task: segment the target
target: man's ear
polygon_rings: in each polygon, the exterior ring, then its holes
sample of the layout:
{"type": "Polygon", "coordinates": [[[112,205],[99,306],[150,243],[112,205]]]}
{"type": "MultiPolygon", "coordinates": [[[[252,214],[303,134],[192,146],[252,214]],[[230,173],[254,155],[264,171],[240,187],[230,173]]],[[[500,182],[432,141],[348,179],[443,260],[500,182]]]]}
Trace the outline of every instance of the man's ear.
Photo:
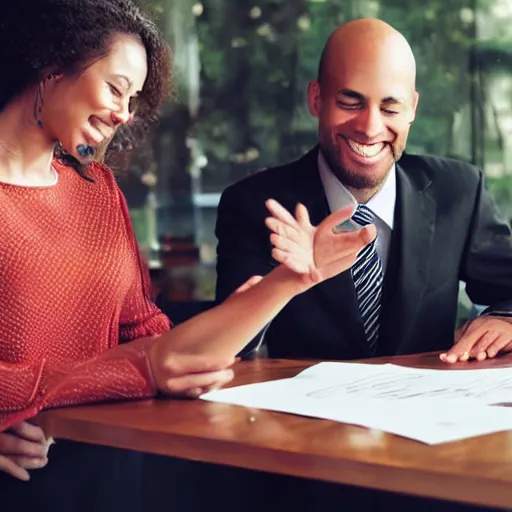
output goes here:
{"type": "Polygon", "coordinates": [[[310,81],[308,85],[307,98],[309,111],[314,117],[318,117],[321,109],[321,93],[319,81],[315,79],[310,81]]]}
{"type": "Polygon", "coordinates": [[[413,94],[412,111],[412,117],[410,121],[410,125],[411,124],[414,122],[416,115],[418,105],[419,101],[419,93],[416,91],[415,90],[413,94]]]}

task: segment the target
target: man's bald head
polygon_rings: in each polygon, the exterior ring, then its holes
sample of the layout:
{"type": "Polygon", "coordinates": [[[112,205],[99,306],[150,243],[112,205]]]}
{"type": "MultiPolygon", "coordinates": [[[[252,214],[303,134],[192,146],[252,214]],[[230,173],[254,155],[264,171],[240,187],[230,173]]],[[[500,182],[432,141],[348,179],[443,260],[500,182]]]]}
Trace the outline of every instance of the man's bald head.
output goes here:
{"type": "Polygon", "coordinates": [[[411,47],[403,35],[384,21],[376,19],[359,19],[348,22],[337,29],[330,35],[323,50],[320,61],[318,73],[318,82],[321,84],[327,80],[333,69],[344,65],[347,59],[363,59],[369,64],[380,59],[385,59],[389,62],[398,63],[405,74],[411,77],[413,90],[415,86],[416,67],[415,60],[411,47]]]}
{"type": "Polygon", "coordinates": [[[384,22],[376,19],[360,19],[343,25],[331,34],[323,51],[318,78],[311,81],[308,87],[308,106],[311,113],[318,118],[319,146],[326,161],[341,183],[348,187],[359,202],[364,202],[381,187],[394,164],[404,151],[410,127],[414,120],[419,96],[415,89],[416,66],[412,51],[408,43],[400,33],[384,22]]]}

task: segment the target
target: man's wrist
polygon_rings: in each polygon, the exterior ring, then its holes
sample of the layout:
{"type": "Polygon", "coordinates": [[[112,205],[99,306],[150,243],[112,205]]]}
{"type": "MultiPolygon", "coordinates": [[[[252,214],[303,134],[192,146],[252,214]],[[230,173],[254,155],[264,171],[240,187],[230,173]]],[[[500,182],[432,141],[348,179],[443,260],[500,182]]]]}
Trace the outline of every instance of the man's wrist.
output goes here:
{"type": "Polygon", "coordinates": [[[485,315],[485,316],[497,319],[512,324],[512,316],[506,316],[498,314],[494,314],[493,313],[485,315]]]}

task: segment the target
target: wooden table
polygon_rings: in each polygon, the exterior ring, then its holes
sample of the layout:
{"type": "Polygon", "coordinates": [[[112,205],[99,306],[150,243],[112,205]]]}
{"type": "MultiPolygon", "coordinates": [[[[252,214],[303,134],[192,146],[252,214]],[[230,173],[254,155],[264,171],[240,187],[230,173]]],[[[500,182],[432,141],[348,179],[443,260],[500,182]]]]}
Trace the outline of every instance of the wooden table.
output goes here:
{"type": "MultiPolygon", "coordinates": [[[[49,435],[59,438],[171,456],[197,461],[214,463],[415,495],[497,507],[512,507],[512,432],[500,433],[437,446],[430,446],[392,435],[335,422],[203,401],[173,400],[149,400],[63,409],[44,412],[38,417],[49,435]]],[[[313,362],[262,359],[237,364],[235,385],[294,376],[313,362]]],[[[418,367],[445,367],[434,354],[364,361],[378,363],[389,362],[418,367]]],[[[512,355],[493,361],[470,364],[470,368],[512,366],[512,355]]]]}

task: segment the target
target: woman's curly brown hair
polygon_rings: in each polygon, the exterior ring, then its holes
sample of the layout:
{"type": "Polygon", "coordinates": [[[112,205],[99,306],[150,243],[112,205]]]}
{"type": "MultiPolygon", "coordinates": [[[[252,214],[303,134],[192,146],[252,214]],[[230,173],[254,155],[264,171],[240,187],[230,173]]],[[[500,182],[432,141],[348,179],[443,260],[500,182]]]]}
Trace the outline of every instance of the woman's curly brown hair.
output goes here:
{"type": "MultiPolygon", "coordinates": [[[[159,108],[170,92],[171,72],[170,49],[156,25],[142,13],[132,0],[12,0],[2,7],[0,18],[0,64],[3,70],[0,80],[0,112],[17,96],[41,81],[48,69],[55,73],[78,74],[88,66],[108,53],[110,39],[115,33],[132,34],[140,37],[148,55],[148,74],[142,91],[139,95],[136,118],[129,126],[125,125],[119,129],[108,147],[108,151],[122,151],[132,149],[134,142],[141,139],[158,114],[159,108]]],[[[56,157],[75,168],[83,177],[87,177],[86,169],[74,158],[57,146],[56,157]]]]}

